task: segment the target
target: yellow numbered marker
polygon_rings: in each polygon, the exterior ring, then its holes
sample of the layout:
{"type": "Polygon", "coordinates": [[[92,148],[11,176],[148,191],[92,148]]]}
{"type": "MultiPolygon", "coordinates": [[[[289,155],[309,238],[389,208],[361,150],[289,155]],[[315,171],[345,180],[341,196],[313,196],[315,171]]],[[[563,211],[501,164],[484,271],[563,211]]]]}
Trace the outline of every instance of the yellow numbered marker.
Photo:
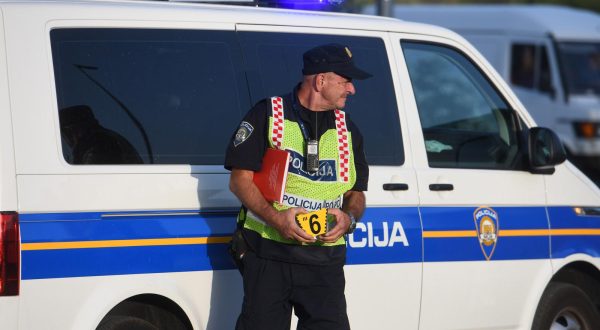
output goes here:
{"type": "Polygon", "coordinates": [[[307,233],[312,236],[316,236],[321,235],[326,233],[327,229],[327,208],[322,208],[322,209],[308,213],[302,214],[296,214],[296,220],[297,224],[307,233]]]}

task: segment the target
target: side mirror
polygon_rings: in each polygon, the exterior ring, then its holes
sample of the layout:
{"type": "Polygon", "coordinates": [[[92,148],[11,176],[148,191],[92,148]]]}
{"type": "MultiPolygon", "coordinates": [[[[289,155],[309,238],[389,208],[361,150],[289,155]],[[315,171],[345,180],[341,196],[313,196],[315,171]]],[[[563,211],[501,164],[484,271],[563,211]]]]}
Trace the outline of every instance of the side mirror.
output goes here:
{"type": "Polygon", "coordinates": [[[529,130],[528,139],[529,161],[531,172],[538,174],[550,174],[554,173],[554,166],[563,163],[566,159],[566,152],[558,136],[551,129],[540,127],[534,127],[529,130]]]}

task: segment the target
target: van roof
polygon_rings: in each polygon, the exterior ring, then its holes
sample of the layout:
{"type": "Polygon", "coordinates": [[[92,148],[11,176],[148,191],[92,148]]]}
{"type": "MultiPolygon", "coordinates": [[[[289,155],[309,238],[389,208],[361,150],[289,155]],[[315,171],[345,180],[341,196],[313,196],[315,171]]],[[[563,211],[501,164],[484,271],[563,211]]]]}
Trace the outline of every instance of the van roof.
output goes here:
{"type": "MultiPolygon", "coordinates": [[[[292,26],[379,31],[390,31],[439,35],[456,39],[456,34],[446,29],[437,26],[407,22],[394,18],[355,14],[281,9],[238,5],[158,1],[116,0],[0,0],[0,9],[4,16],[5,20],[9,18],[12,10],[18,11],[21,16],[24,12],[27,17],[38,17],[49,20],[62,19],[96,19],[154,21],[197,22],[251,24],[281,26],[292,26]]],[[[23,15],[19,18],[13,17],[15,19],[23,19],[23,15]]]]}
{"type": "MultiPolygon", "coordinates": [[[[499,33],[517,33],[537,35],[545,35],[550,34],[558,40],[600,40],[600,15],[590,11],[555,5],[396,5],[394,9],[395,17],[403,19],[429,23],[446,27],[458,32],[474,31],[485,31],[499,33]]],[[[369,8],[364,12],[373,12],[373,9],[369,8]]]]}

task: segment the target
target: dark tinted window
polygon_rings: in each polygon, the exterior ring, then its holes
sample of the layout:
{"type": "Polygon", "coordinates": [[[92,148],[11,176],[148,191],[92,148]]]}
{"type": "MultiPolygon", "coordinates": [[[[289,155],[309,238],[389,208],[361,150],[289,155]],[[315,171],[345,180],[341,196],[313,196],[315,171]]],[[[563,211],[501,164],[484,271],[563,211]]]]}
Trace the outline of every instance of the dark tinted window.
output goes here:
{"type": "Polygon", "coordinates": [[[516,44],[512,46],[511,69],[511,82],[515,85],[523,87],[532,88],[534,87],[535,79],[535,67],[536,63],[535,56],[535,46],[531,45],[516,44]]]}
{"type": "Polygon", "coordinates": [[[540,49],[540,76],[539,80],[538,89],[543,92],[553,92],[551,72],[548,56],[546,48],[542,46],[540,49]]]}
{"type": "Polygon", "coordinates": [[[403,41],[402,45],[419,113],[429,165],[433,167],[450,168],[507,169],[516,169],[520,168],[519,126],[515,115],[501,96],[473,63],[461,53],[454,49],[439,45],[403,41]]]}
{"type": "Polygon", "coordinates": [[[161,30],[141,29],[56,29],[51,32],[52,47],[65,160],[72,164],[128,164],[132,163],[159,164],[198,164],[213,165],[222,164],[227,143],[238,121],[251,105],[241,69],[241,58],[234,32],[230,31],[161,30]]]}
{"type": "Polygon", "coordinates": [[[252,101],[256,102],[263,98],[288,93],[301,81],[303,64],[302,55],[305,51],[320,44],[335,43],[346,45],[350,48],[357,66],[374,75],[368,80],[354,80],[357,94],[349,98],[345,109],[361,131],[365,140],[365,151],[369,165],[403,165],[404,158],[397,106],[389,63],[383,41],[379,38],[330,35],[309,35],[305,34],[240,32],[240,38],[249,69],[248,76],[251,88],[252,101]]]}
{"type": "Polygon", "coordinates": [[[538,90],[542,92],[549,93],[553,92],[551,72],[548,55],[546,47],[542,45],[524,44],[512,44],[511,67],[511,83],[517,86],[538,90]]]}
{"type": "Polygon", "coordinates": [[[569,93],[574,95],[581,94],[600,95],[600,42],[563,42],[557,44],[559,58],[566,87],[569,93]]]}

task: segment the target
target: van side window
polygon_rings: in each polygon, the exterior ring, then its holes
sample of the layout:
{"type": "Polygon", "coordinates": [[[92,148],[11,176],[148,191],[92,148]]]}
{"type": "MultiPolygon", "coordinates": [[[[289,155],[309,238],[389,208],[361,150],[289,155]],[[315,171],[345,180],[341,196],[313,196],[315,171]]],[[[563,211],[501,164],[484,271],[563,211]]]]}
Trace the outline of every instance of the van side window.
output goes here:
{"type": "Polygon", "coordinates": [[[248,77],[253,103],[263,98],[288,93],[302,80],[302,54],[307,50],[317,45],[329,43],[336,43],[347,45],[351,50],[357,66],[372,74],[372,79],[353,81],[358,93],[348,98],[346,111],[359,128],[364,138],[364,148],[369,165],[402,165],[404,161],[404,153],[393,81],[384,43],[381,38],[293,33],[247,32],[238,32],[248,68],[248,77]]]}
{"type": "Polygon", "coordinates": [[[533,45],[514,44],[512,47],[511,66],[511,83],[518,86],[529,88],[533,88],[535,81],[535,46],[533,45]]]}
{"type": "Polygon", "coordinates": [[[429,166],[440,168],[515,169],[520,166],[517,117],[493,86],[469,59],[455,49],[440,45],[407,41],[401,41],[422,126],[429,166]]]}
{"type": "Polygon", "coordinates": [[[538,45],[517,43],[512,45],[511,52],[511,65],[510,80],[512,84],[525,88],[534,89],[547,93],[551,93],[553,89],[552,84],[551,71],[549,63],[548,53],[546,47],[542,45],[538,45]]]}
{"type": "Polygon", "coordinates": [[[540,73],[539,84],[538,89],[543,92],[547,92],[551,93],[553,92],[551,72],[546,46],[540,46],[540,73]]]}
{"type": "Polygon", "coordinates": [[[63,151],[66,161],[71,164],[176,164],[219,165],[223,163],[225,147],[237,122],[250,106],[248,94],[243,77],[241,55],[234,31],[159,30],[155,29],[56,29],[51,31],[51,39],[63,151]]]}

